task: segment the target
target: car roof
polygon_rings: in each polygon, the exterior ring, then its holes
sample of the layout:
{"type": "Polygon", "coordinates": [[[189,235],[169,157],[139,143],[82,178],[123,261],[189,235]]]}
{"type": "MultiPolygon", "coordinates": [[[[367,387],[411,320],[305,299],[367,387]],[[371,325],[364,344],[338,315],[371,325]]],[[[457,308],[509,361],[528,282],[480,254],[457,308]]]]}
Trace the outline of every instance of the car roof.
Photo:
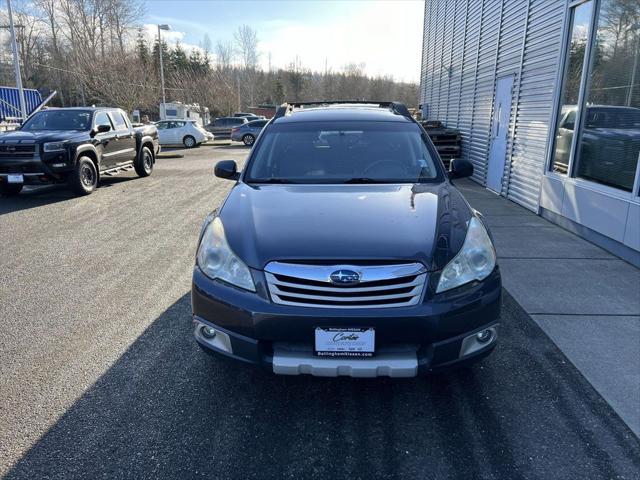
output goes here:
{"type": "Polygon", "coordinates": [[[412,123],[412,120],[400,115],[396,114],[389,109],[376,106],[337,105],[335,106],[327,106],[295,109],[289,114],[275,119],[274,123],[316,122],[363,121],[382,121],[412,123]]]}

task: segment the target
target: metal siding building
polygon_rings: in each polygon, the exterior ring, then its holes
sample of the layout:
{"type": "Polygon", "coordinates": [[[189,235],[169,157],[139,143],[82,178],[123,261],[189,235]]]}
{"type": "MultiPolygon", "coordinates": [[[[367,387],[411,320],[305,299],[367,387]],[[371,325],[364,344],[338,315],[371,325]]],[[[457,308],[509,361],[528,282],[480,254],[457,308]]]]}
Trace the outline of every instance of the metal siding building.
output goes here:
{"type": "MultiPolygon", "coordinates": [[[[425,10],[420,97],[423,118],[442,121],[446,126],[459,129],[462,135],[462,157],[474,164],[474,180],[515,202],[600,244],[635,263],[640,260],[640,203],[637,178],[631,192],[612,190],[606,185],[576,177],[575,159],[564,176],[550,169],[553,154],[556,123],[560,121],[559,104],[564,77],[565,57],[569,55],[574,12],[578,7],[589,8],[592,16],[588,19],[589,43],[602,31],[603,15],[597,15],[616,0],[425,0],[425,10]],[[612,225],[605,212],[592,211],[593,202],[624,210],[617,225],[612,225]],[[610,238],[620,245],[611,244],[610,238]]],[[[588,78],[597,67],[586,49],[584,65],[589,71],[575,79],[581,90],[595,89],[588,78]]],[[[617,88],[625,88],[631,100],[640,70],[638,66],[617,88]]],[[[585,101],[579,107],[564,104],[578,110],[578,115],[586,115],[592,104],[585,101]]],[[[640,105],[630,100],[625,105],[633,110],[640,105]]],[[[640,25],[636,37],[632,36],[640,46],[640,25]]],[[[640,143],[640,124],[634,133],[640,143]]],[[[576,127],[577,137],[588,133],[576,127]]],[[[572,152],[579,147],[574,140],[572,152]]],[[[583,128],[588,129],[588,121],[584,120],[583,128]]]]}

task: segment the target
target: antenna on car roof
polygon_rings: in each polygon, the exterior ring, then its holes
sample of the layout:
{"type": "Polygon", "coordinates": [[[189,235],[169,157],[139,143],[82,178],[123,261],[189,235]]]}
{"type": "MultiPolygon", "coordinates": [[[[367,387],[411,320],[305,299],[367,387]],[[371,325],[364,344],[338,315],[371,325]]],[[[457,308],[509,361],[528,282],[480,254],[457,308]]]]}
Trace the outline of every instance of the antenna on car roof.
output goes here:
{"type": "Polygon", "coordinates": [[[275,119],[282,117],[291,113],[294,108],[299,108],[309,106],[334,105],[344,104],[347,105],[377,105],[381,108],[387,108],[397,115],[401,115],[409,119],[414,120],[405,104],[398,102],[387,102],[355,100],[333,100],[331,101],[320,101],[302,102],[284,103],[278,107],[274,116],[275,119]]]}

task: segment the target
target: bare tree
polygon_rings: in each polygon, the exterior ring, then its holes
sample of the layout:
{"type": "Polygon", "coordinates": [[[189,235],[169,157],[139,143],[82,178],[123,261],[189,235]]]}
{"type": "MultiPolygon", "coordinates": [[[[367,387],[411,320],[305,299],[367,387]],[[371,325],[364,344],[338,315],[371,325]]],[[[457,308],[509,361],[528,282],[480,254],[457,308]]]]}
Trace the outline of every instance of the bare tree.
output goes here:
{"type": "Polygon", "coordinates": [[[229,41],[221,41],[219,40],[216,45],[216,50],[217,64],[220,69],[225,70],[229,70],[231,66],[233,57],[233,44],[229,41]]]}
{"type": "Polygon", "coordinates": [[[259,56],[258,51],[258,41],[257,32],[247,25],[241,25],[236,31],[234,35],[235,44],[241,60],[242,67],[246,70],[254,70],[257,68],[259,56]]]}

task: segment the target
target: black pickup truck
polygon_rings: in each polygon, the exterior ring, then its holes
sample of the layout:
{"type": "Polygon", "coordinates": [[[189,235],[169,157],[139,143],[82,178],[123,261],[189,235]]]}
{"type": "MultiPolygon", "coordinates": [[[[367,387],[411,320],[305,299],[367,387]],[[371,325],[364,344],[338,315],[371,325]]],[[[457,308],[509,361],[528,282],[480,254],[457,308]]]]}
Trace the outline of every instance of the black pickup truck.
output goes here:
{"type": "Polygon", "coordinates": [[[101,176],[110,176],[122,171],[134,169],[139,176],[146,177],[152,173],[159,147],[157,129],[153,125],[133,127],[125,112],[115,108],[71,108],[49,109],[37,112],[27,119],[18,130],[0,135],[0,195],[17,195],[25,185],[35,185],[65,183],[77,194],[86,195],[92,193],[97,186],[101,176]]]}

